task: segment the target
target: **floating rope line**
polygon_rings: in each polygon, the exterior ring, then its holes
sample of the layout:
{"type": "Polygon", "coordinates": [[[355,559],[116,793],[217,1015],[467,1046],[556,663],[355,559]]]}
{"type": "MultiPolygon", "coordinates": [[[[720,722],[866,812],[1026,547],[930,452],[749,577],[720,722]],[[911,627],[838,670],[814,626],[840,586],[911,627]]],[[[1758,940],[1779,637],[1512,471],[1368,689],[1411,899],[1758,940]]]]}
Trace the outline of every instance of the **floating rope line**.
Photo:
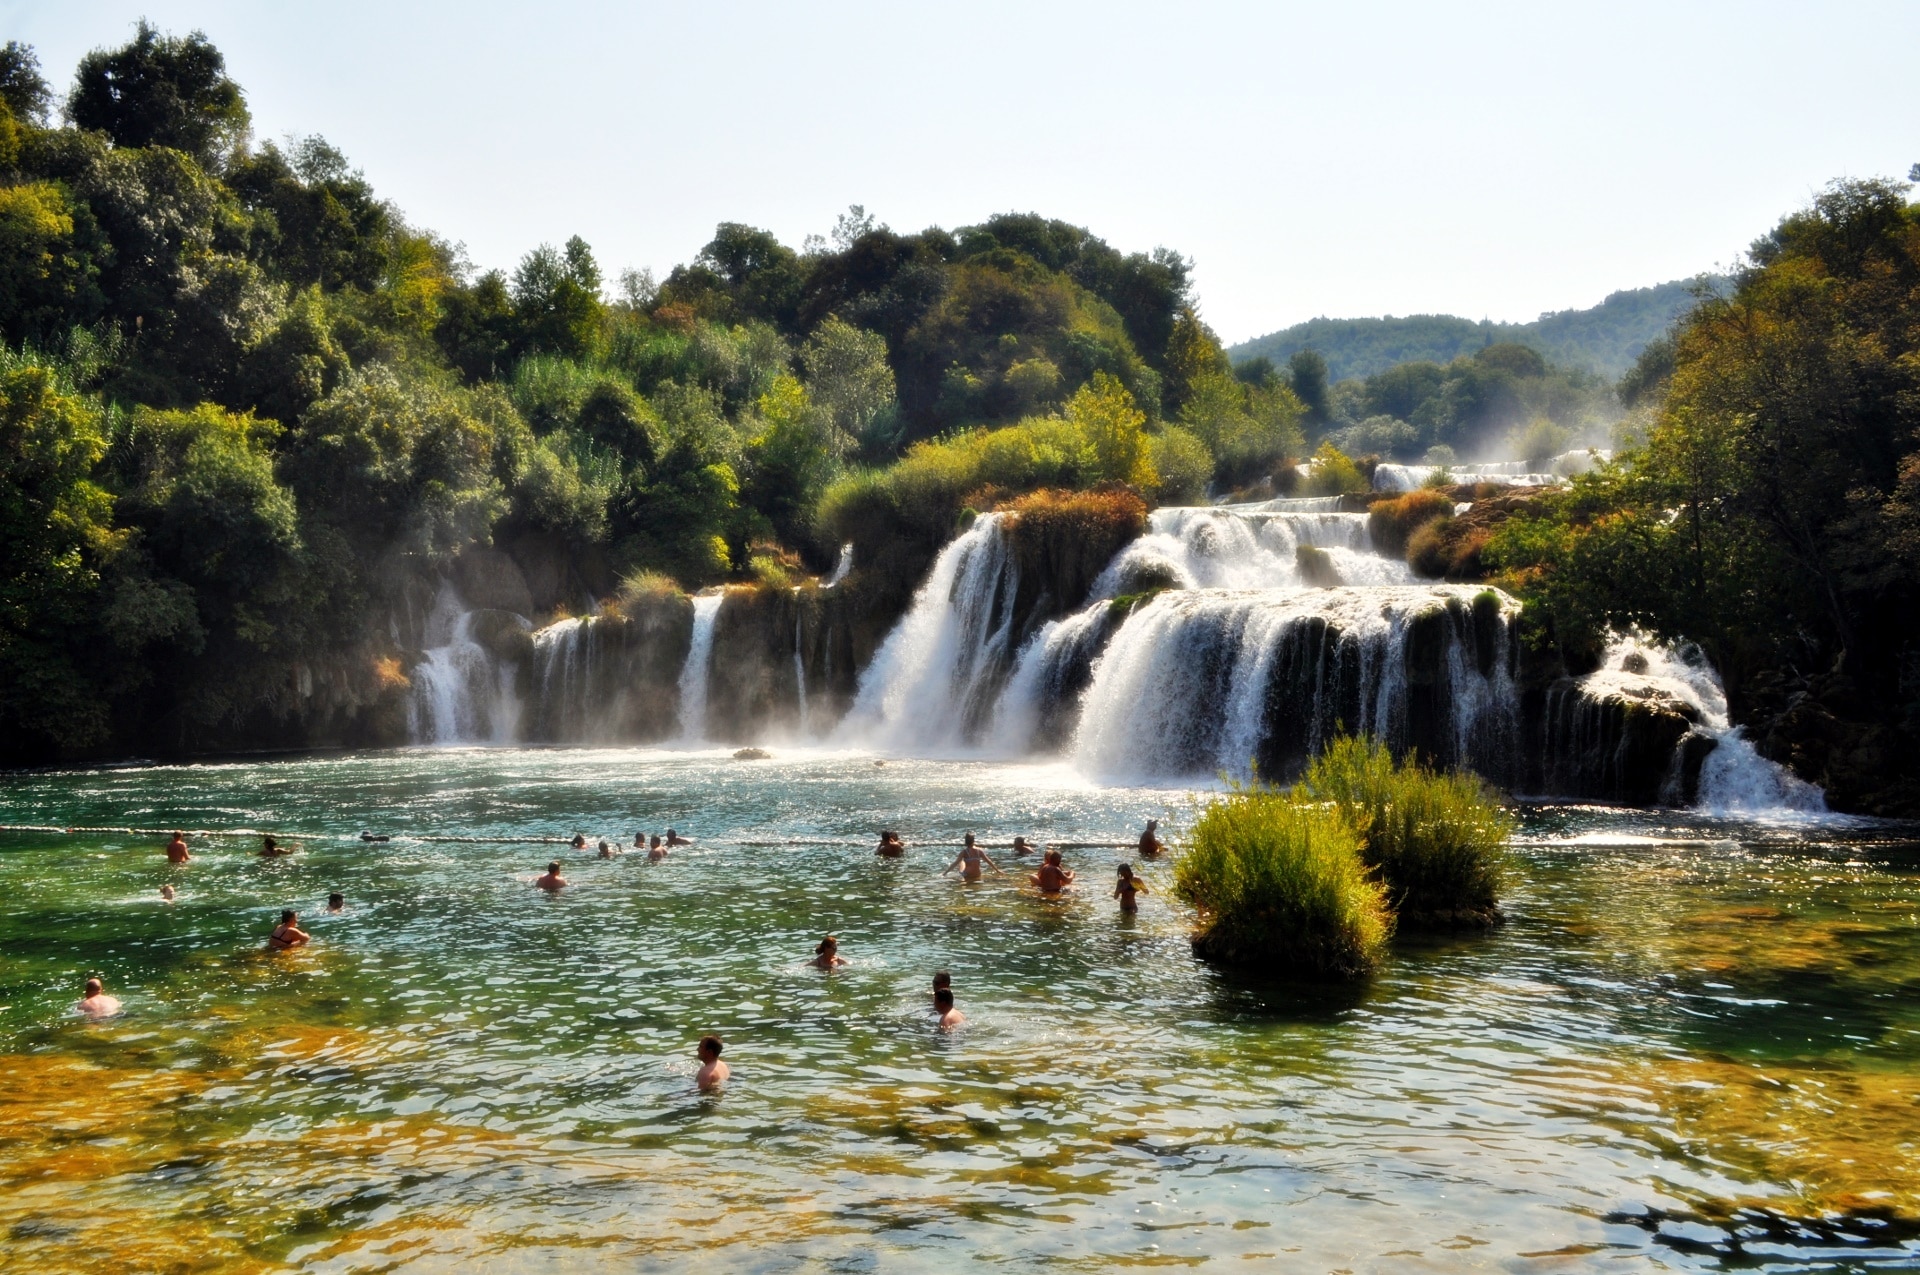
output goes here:
{"type": "MultiPolygon", "coordinates": [[[[192,838],[252,838],[270,835],[293,843],[332,841],[373,844],[396,842],[406,843],[573,846],[571,836],[479,836],[424,834],[323,833],[319,834],[271,833],[257,829],[186,829],[181,835],[192,838]]],[[[873,843],[867,839],[790,838],[778,840],[695,839],[689,845],[732,848],[779,848],[798,846],[869,848],[873,843]]],[[[175,829],[99,826],[0,825],[0,831],[64,835],[95,834],[171,837],[175,829]]],[[[1040,841],[1028,843],[1036,850],[1136,849],[1137,842],[1086,842],[1040,841]]],[[[906,842],[906,848],[959,848],[966,843],[957,840],[906,842]]],[[[1011,850],[1011,844],[989,843],[975,839],[980,848],[1011,850]]],[[[623,850],[641,848],[610,842],[623,850]]],[[[597,840],[581,848],[597,848],[597,840]]]]}

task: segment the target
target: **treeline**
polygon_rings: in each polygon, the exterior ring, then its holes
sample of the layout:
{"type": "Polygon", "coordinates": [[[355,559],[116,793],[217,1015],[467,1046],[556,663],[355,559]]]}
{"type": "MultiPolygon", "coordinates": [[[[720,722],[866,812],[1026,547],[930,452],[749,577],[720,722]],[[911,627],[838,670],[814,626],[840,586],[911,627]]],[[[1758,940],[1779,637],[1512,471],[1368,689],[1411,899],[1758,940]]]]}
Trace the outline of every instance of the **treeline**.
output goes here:
{"type": "Polygon", "coordinates": [[[59,100],[28,46],[0,49],[0,379],[0,754],[23,761],[109,747],[220,747],[224,728],[273,708],[295,666],[350,647],[405,580],[477,543],[539,544],[593,592],[655,573],[686,587],[830,566],[852,509],[871,527],[940,519],[1010,488],[1112,481],[1182,495],[1265,472],[1299,450],[1302,407],[1281,377],[1238,380],[1191,299],[1188,263],[1175,252],[1122,253],[1080,227],[1014,213],[974,226],[898,234],[855,207],[823,238],[792,248],[765,231],[733,223],[663,281],[635,271],[610,281],[582,239],[535,248],[510,272],[473,270],[456,245],[408,221],[323,139],[255,143],[244,94],[204,35],[168,36],[143,23],[130,44],[88,54],[59,100]],[[937,508],[887,466],[903,455],[940,478],[937,508]]]}
{"type": "Polygon", "coordinates": [[[1695,279],[1615,292],[1594,307],[1545,313],[1532,323],[1498,323],[1449,315],[1421,315],[1350,319],[1316,318],[1232,347],[1228,353],[1237,362],[1263,357],[1282,365],[1300,350],[1313,349],[1326,361],[1332,380],[1364,378],[1406,362],[1448,363],[1494,344],[1523,344],[1555,364],[1613,379],[1625,373],[1648,343],[1657,339],[1706,292],[1718,291],[1728,282],[1720,276],[1705,275],[1695,279]]]}
{"type": "Polygon", "coordinates": [[[1609,465],[1540,500],[1497,532],[1485,554],[1525,598],[1537,634],[1576,654],[1595,652],[1604,629],[1633,627],[1702,646],[1726,679],[1733,710],[1766,752],[1824,786],[1837,808],[1909,815],[1920,811],[1920,432],[1920,208],[1908,203],[1906,185],[1883,181],[1843,181],[1755,243],[1725,296],[1709,296],[1665,339],[1651,344],[1622,385],[1640,441],[1609,465]]]}

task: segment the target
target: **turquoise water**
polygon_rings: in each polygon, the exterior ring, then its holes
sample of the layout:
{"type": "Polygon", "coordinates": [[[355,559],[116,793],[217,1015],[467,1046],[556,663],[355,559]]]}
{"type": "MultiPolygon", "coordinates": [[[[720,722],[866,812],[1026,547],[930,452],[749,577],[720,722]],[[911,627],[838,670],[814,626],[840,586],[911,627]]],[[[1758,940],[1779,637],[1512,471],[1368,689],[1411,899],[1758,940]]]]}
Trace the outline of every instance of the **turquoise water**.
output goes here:
{"type": "Polygon", "coordinates": [[[1848,1269],[1920,1266],[1920,858],[1910,830],[1848,823],[1735,823],[1664,812],[1535,807],[1516,845],[1509,924],[1491,936],[1402,942],[1378,980],[1344,993],[1249,983],[1194,963],[1166,863],[1147,864],[1141,913],[1123,919],[1109,893],[1118,850],[1069,849],[1082,885],[1059,902],[1034,898],[1020,872],[970,887],[939,874],[961,833],[1074,842],[1130,841],[1146,817],[1186,821],[1191,793],[1091,788],[1060,768],[796,753],[749,764],[715,753],[469,750],[11,776],[0,780],[0,824],[270,830],[303,846],[291,859],[262,861],[249,837],[194,837],[194,863],[171,868],[152,835],[0,832],[0,1224],[21,1269],[585,1270],[698,1267],[847,1270],[1166,1265],[1317,1270],[1848,1269]],[[574,831],[624,842],[671,824],[700,842],[657,865],[564,849],[574,831]],[[693,1091],[694,1042],[709,1030],[725,1036],[734,1082],[718,1097],[693,1091]],[[946,967],[971,1024],[949,1037],[931,1027],[926,987],[946,967]],[[121,1018],[92,1025],[66,1012],[90,973],[127,1002],[121,1018]],[[272,957],[261,946],[281,907],[300,908],[313,947],[272,957]],[[853,964],[829,977],[805,964],[829,928],[853,964]],[[881,826],[919,843],[899,862],[869,853],[881,826]],[[575,885],[553,898],[528,883],[555,856],[575,885]],[[347,894],[345,915],[320,914],[330,890],[347,894]]]}

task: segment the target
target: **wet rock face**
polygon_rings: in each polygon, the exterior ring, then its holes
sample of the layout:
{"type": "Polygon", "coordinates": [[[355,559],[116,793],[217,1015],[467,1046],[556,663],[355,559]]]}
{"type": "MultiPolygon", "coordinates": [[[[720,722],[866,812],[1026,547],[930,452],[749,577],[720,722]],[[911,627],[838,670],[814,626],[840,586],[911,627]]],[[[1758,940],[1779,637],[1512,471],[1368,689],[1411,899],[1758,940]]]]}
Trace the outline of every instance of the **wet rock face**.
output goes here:
{"type": "Polygon", "coordinates": [[[683,595],[671,594],[639,598],[621,610],[551,627],[528,639],[532,657],[525,661],[519,693],[525,706],[522,735],[531,742],[652,742],[673,737],[679,729],[677,682],[691,643],[692,605],[683,595]]]}
{"type": "Polygon", "coordinates": [[[1519,781],[1523,792],[1642,805],[1683,804],[1696,792],[1700,767],[1714,742],[1693,733],[1699,715],[1692,707],[1649,685],[1638,697],[1631,692],[1597,696],[1572,679],[1565,679],[1523,697],[1526,746],[1519,781]]]}
{"type": "Polygon", "coordinates": [[[1759,752],[1823,788],[1832,809],[1892,818],[1920,817],[1920,732],[1886,719],[1883,708],[1861,692],[1854,679],[1838,671],[1806,678],[1769,671],[1753,676],[1746,685],[1742,715],[1759,752]]]}

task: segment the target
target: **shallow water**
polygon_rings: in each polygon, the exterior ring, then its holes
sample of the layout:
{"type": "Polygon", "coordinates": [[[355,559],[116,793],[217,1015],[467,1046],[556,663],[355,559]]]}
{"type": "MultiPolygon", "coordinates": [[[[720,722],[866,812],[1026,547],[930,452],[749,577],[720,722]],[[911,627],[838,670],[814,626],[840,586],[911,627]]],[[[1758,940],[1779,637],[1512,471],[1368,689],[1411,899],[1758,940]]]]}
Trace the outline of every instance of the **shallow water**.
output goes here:
{"type": "Polygon", "coordinates": [[[1007,877],[971,887],[937,875],[961,832],[1086,843],[1130,840],[1145,817],[1188,818],[1186,791],[1092,788],[1061,768],[805,754],[740,764],[718,753],[470,750],[0,778],[0,824],[269,829],[304,845],[291,859],[262,862],[248,838],[196,838],[194,863],[170,868],[150,835],[0,832],[0,1224],[19,1269],[593,1270],[727,1265],[746,1270],[1166,1265],[1317,1270],[1858,1269],[1920,1266],[1920,854],[1909,830],[1844,822],[1733,822],[1660,812],[1540,807],[1526,812],[1502,929],[1490,936],[1406,941],[1372,985],[1342,993],[1257,985],[1195,964],[1165,863],[1149,864],[1139,917],[1120,919],[1107,892],[1120,851],[1069,850],[1084,884],[1063,902],[1040,902],[1007,877]],[[530,842],[421,842],[416,836],[621,839],[672,824],[701,841],[657,866],[530,842]],[[725,1035],[735,1080],[718,1098],[692,1091],[693,1042],[707,1030],[725,1035]],[[927,976],[946,967],[972,1024],[949,1039],[929,1026],[927,976]],[[128,1005],[118,1020],[89,1025],[66,1011],[93,972],[128,1005]],[[260,950],[281,906],[299,907],[316,943],[273,958],[260,950]],[[853,964],[829,977],[804,964],[826,928],[853,964]],[[556,855],[575,886],[548,898],[527,883],[556,855]],[[898,862],[869,853],[880,826],[921,844],[898,862]],[[345,916],[319,914],[334,889],[349,899],[345,916]]]}

